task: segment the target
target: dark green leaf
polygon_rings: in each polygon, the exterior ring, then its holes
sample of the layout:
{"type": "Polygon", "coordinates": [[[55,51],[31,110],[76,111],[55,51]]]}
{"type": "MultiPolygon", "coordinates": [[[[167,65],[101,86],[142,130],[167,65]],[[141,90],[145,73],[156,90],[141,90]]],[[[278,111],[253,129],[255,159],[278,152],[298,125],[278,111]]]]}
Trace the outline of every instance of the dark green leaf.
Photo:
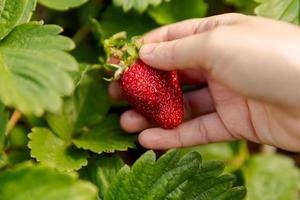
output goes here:
{"type": "Polygon", "coordinates": [[[1,154],[1,153],[4,148],[5,144],[4,145],[5,141],[5,136],[6,138],[5,134],[7,125],[9,118],[9,114],[6,110],[4,105],[3,105],[1,101],[0,102],[0,156],[1,154]]]}
{"type": "Polygon", "coordinates": [[[110,115],[105,118],[100,124],[87,131],[87,132],[75,139],[73,139],[73,143],[79,148],[81,148],[92,151],[96,153],[109,152],[113,152],[117,150],[120,151],[124,151],[130,148],[134,148],[135,144],[134,142],[136,137],[131,135],[124,134],[120,127],[119,122],[119,117],[115,115],[110,115]]]}
{"type": "Polygon", "coordinates": [[[245,193],[244,188],[232,188],[232,183],[235,178],[231,175],[221,175],[224,168],[223,164],[219,162],[215,162],[201,163],[201,158],[199,154],[194,151],[184,155],[177,150],[171,150],[156,161],[154,151],[149,151],[147,152],[135,162],[131,169],[127,166],[122,168],[113,182],[105,196],[104,200],[116,200],[120,199],[141,200],[154,200],[166,199],[179,200],[186,199],[190,200],[199,199],[205,199],[209,200],[214,199],[224,199],[228,200],[237,199],[243,199],[245,193]]]}
{"type": "Polygon", "coordinates": [[[49,114],[45,117],[48,123],[54,132],[62,138],[66,139],[70,139],[73,134],[82,131],[84,131],[90,127],[95,125],[99,123],[103,120],[107,113],[110,107],[110,99],[107,90],[107,83],[102,80],[99,76],[94,77],[88,74],[89,65],[85,65],[85,69],[82,70],[77,78],[76,85],[76,89],[74,93],[71,97],[65,99],[62,112],[61,114],[49,114]]]}
{"type": "Polygon", "coordinates": [[[146,15],[140,15],[137,13],[133,11],[127,13],[123,13],[122,9],[111,7],[109,7],[103,15],[102,17],[103,19],[100,23],[103,30],[104,38],[107,38],[118,32],[125,31],[127,32],[129,37],[135,36],[136,35],[141,35],[157,26],[156,25],[153,20],[146,15]]]}
{"type": "Polygon", "coordinates": [[[186,19],[191,18],[199,18],[205,16],[207,9],[207,5],[204,0],[173,0],[170,2],[166,2],[156,7],[153,7],[148,10],[149,15],[154,19],[157,23],[162,25],[172,23],[186,19]]]}
{"type": "Polygon", "coordinates": [[[231,5],[235,6],[238,11],[238,12],[246,14],[254,14],[254,8],[255,8],[257,4],[252,0],[225,0],[226,3],[231,5]]]}
{"type": "Polygon", "coordinates": [[[99,194],[98,194],[101,199],[103,199],[108,189],[118,172],[122,167],[124,165],[123,161],[117,156],[115,155],[109,156],[101,154],[99,158],[93,158],[89,160],[89,162],[88,166],[87,166],[80,171],[84,173],[84,177],[92,182],[97,186],[99,190],[99,194]]]}

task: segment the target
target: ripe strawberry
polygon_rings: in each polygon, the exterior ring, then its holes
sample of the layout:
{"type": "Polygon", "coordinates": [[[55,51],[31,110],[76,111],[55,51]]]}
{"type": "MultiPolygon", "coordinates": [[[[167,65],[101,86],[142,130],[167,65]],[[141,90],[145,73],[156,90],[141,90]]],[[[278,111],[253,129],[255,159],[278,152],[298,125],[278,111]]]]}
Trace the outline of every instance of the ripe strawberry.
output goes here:
{"type": "Polygon", "coordinates": [[[182,91],[180,87],[176,71],[169,72],[160,70],[154,69],[144,63],[139,59],[135,64],[131,65],[121,78],[121,85],[124,95],[129,103],[136,111],[140,113],[148,119],[155,122],[160,126],[167,129],[173,128],[178,126],[182,121],[184,113],[183,106],[183,96],[182,91]]]}
{"type": "Polygon", "coordinates": [[[115,72],[114,77],[110,80],[120,80],[121,85],[124,95],[131,106],[138,112],[147,118],[147,119],[156,123],[163,128],[169,129],[177,127],[182,121],[184,115],[183,102],[183,96],[178,79],[176,70],[171,72],[158,70],[147,65],[138,59],[138,50],[140,46],[136,39],[133,39],[129,42],[125,40],[126,36],[124,32],[115,35],[111,38],[105,41],[105,49],[107,53],[107,64],[110,68],[115,68],[115,72]],[[116,64],[115,60],[119,60],[119,63],[116,64]],[[113,57],[114,63],[111,62],[113,57]]]}

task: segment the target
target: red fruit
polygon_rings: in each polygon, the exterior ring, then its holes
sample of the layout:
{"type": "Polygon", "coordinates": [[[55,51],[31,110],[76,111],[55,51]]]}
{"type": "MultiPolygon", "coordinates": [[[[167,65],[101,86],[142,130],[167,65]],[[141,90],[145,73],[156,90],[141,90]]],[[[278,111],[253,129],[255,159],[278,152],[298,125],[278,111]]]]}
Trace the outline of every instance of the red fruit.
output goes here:
{"type": "Polygon", "coordinates": [[[140,60],[137,60],[137,62],[129,67],[124,73],[121,79],[121,85],[124,95],[129,103],[136,111],[140,113],[148,119],[156,123],[163,128],[169,129],[177,127],[181,123],[183,119],[184,114],[183,101],[183,96],[178,79],[177,72],[172,70],[171,72],[154,69],[144,63],[140,60]]]}

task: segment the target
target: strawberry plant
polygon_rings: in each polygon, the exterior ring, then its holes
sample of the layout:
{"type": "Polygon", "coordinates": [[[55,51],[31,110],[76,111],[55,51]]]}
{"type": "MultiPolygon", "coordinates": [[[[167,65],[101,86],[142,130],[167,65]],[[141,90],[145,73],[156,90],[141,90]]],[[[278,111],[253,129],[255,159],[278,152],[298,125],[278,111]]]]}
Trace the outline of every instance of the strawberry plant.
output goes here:
{"type": "MultiPolygon", "coordinates": [[[[280,199],[295,200],[299,199],[300,174],[295,162],[297,155],[285,152],[277,153],[266,153],[270,147],[262,146],[263,151],[257,150],[260,146],[244,142],[235,142],[212,144],[163,152],[142,149],[137,143],[135,135],[125,134],[119,124],[119,115],[128,108],[127,103],[112,101],[108,94],[107,89],[105,56],[107,52],[105,41],[116,33],[126,31],[129,37],[140,35],[159,26],[190,18],[201,17],[232,11],[276,19],[299,25],[300,21],[300,2],[295,0],[226,0],[220,1],[188,0],[43,0],[0,0],[0,200],[61,200],[82,200],[169,199],[204,200],[217,199],[230,200],[247,199],[251,200],[280,199]]],[[[176,79],[176,72],[165,73],[151,69],[133,56],[135,60],[125,60],[129,69],[122,76],[123,90],[127,91],[129,103],[138,107],[152,106],[151,102],[142,106],[138,101],[139,97],[133,96],[132,88],[127,88],[126,82],[132,82],[131,71],[142,70],[148,74],[169,79],[175,84],[168,88],[160,86],[165,82],[159,80],[156,86],[169,92],[174,104],[163,107],[179,110],[178,115],[164,118],[156,111],[157,107],[153,105],[151,114],[141,110],[150,119],[167,128],[175,127],[182,121],[182,96],[178,99],[172,95],[172,90],[181,90],[176,79]]]]}

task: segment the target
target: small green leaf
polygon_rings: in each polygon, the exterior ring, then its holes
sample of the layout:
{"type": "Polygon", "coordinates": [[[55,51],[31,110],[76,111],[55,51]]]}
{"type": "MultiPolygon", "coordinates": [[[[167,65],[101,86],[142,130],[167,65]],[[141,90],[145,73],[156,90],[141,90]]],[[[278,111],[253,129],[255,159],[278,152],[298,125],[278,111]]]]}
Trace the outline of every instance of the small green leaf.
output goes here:
{"type": "Polygon", "coordinates": [[[20,0],[16,1],[12,0],[1,0],[0,3],[0,39],[3,39],[12,29],[18,25],[28,22],[30,20],[32,13],[33,10],[35,10],[36,2],[36,0],[20,0]]]}
{"type": "Polygon", "coordinates": [[[64,139],[70,139],[73,134],[87,129],[92,126],[96,125],[101,122],[106,115],[110,107],[110,99],[107,90],[107,83],[99,78],[98,73],[95,77],[88,72],[89,68],[89,65],[85,65],[85,69],[84,69],[77,75],[76,88],[75,92],[72,96],[65,99],[63,107],[61,114],[49,114],[45,117],[52,130],[59,136],[64,139]]]}
{"type": "Polygon", "coordinates": [[[109,152],[113,152],[117,150],[120,151],[124,151],[130,148],[134,148],[135,146],[134,140],[135,142],[136,137],[132,135],[128,135],[124,134],[120,127],[119,122],[119,117],[115,115],[110,115],[105,118],[100,124],[94,127],[90,130],[75,139],[73,139],[73,143],[79,148],[81,148],[92,151],[96,153],[109,152]]]}
{"type": "Polygon", "coordinates": [[[103,199],[108,189],[118,172],[122,167],[124,164],[122,160],[118,156],[114,155],[110,156],[104,155],[103,154],[98,158],[93,158],[89,160],[89,164],[81,170],[81,174],[84,174],[84,177],[89,180],[97,186],[99,190],[99,194],[98,194],[101,199],[103,199]]]}
{"type": "Polygon", "coordinates": [[[244,198],[245,194],[244,188],[232,188],[233,176],[228,174],[221,175],[224,168],[224,165],[220,162],[213,161],[201,164],[201,158],[199,154],[195,152],[191,152],[184,155],[177,150],[171,150],[156,161],[155,155],[153,151],[148,151],[135,162],[131,169],[125,165],[119,172],[109,188],[105,196],[104,200],[132,199],[130,200],[161,200],[165,199],[180,200],[182,199],[191,200],[197,199],[202,200],[218,199],[227,200],[240,200],[244,198]]]}
{"type": "Polygon", "coordinates": [[[207,9],[207,5],[204,0],[173,0],[170,2],[166,2],[156,7],[151,7],[148,11],[149,14],[157,23],[162,25],[172,23],[186,19],[191,18],[197,18],[205,16],[207,9]]]}
{"type": "Polygon", "coordinates": [[[123,13],[122,9],[116,8],[111,6],[104,12],[102,17],[103,19],[100,23],[100,24],[102,28],[102,34],[104,35],[104,39],[108,38],[114,34],[122,31],[126,31],[128,33],[128,37],[131,37],[137,35],[141,35],[157,26],[153,20],[148,16],[144,14],[145,15],[140,15],[137,13],[132,11],[127,13],[123,13]]]}
{"type": "Polygon", "coordinates": [[[17,27],[4,39],[0,43],[0,96],[4,104],[8,106],[14,106],[23,113],[30,115],[33,114],[40,116],[46,111],[57,112],[61,109],[63,95],[70,95],[74,88],[74,85],[68,71],[77,70],[77,63],[74,58],[65,52],[65,50],[71,50],[74,46],[73,42],[69,39],[63,36],[56,35],[63,30],[58,26],[54,25],[42,25],[36,22],[25,24],[17,27]]]}
{"type": "Polygon", "coordinates": [[[71,8],[77,7],[87,2],[89,0],[38,0],[39,3],[47,7],[57,10],[61,10],[61,11],[70,9],[71,8]]]}
{"type": "Polygon", "coordinates": [[[123,8],[124,12],[126,12],[132,9],[133,9],[141,13],[145,11],[146,11],[149,6],[157,6],[163,2],[168,2],[172,0],[113,0],[113,3],[117,6],[121,6],[123,8]]]}
{"type": "Polygon", "coordinates": [[[299,18],[300,20],[300,4],[299,0],[256,0],[256,1],[261,4],[255,9],[255,13],[256,15],[284,21],[296,24],[300,23],[299,18]]]}
{"type": "Polygon", "coordinates": [[[9,118],[9,114],[6,110],[4,105],[3,105],[1,101],[0,102],[0,155],[1,157],[1,152],[2,152],[5,146],[5,136],[6,138],[5,134],[7,125],[9,118]]]}
{"type": "Polygon", "coordinates": [[[65,141],[57,137],[49,130],[45,128],[34,128],[29,135],[30,141],[28,145],[31,150],[31,156],[35,158],[42,163],[46,164],[48,166],[53,167],[61,171],[67,171],[78,170],[83,166],[87,165],[87,153],[81,150],[77,149],[73,146],[69,144],[65,141]]]}
{"type": "Polygon", "coordinates": [[[292,159],[282,155],[257,155],[252,157],[244,168],[243,172],[245,179],[247,189],[248,197],[247,199],[252,200],[288,200],[299,200],[300,178],[300,171],[295,165],[292,159]]]}
{"type": "Polygon", "coordinates": [[[61,173],[49,168],[44,166],[40,166],[28,165],[23,164],[23,165],[14,168],[0,173],[0,195],[1,199],[6,200],[74,200],[96,200],[97,190],[95,186],[90,183],[85,181],[79,180],[75,174],[71,174],[61,173]]]}

